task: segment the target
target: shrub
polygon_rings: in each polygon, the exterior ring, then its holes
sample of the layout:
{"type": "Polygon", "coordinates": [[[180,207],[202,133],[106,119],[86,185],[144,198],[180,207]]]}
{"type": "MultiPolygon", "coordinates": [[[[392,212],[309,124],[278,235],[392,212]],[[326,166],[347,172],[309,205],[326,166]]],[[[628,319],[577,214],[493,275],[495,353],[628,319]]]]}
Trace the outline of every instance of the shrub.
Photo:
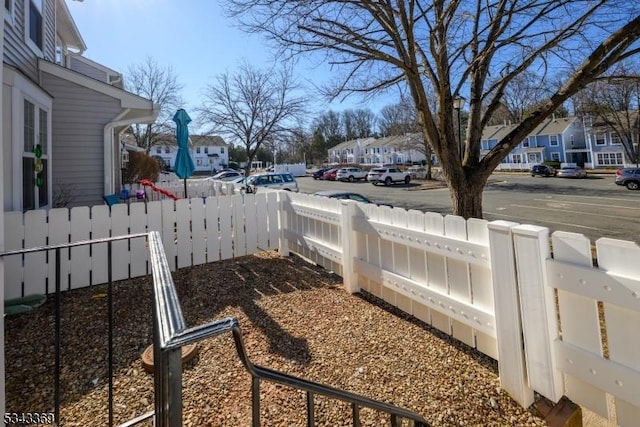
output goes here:
{"type": "Polygon", "coordinates": [[[127,168],[124,172],[124,183],[130,184],[141,180],[146,179],[152,182],[157,182],[160,171],[160,166],[157,160],[150,156],[142,152],[129,152],[129,162],[127,168]]]}
{"type": "Polygon", "coordinates": [[[548,161],[544,161],[543,164],[550,166],[556,169],[559,169],[561,164],[559,161],[547,160],[548,161]]]}

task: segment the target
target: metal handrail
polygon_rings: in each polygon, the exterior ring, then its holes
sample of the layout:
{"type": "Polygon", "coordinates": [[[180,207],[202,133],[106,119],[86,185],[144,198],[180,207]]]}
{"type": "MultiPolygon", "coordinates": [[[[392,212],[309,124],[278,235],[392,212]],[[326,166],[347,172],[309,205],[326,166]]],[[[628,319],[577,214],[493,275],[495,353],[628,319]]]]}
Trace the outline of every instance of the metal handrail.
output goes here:
{"type": "Polygon", "coordinates": [[[104,243],[107,244],[107,263],[108,267],[107,294],[108,342],[108,411],[109,425],[113,424],[114,413],[113,408],[113,301],[112,290],[113,286],[112,273],[112,242],[122,240],[147,237],[148,233],[135,233],[133,234],[56,244],[0,252],[0,258],[11,256],[22,255],[45,251],[54,251],[55,255],[54,302],[55,319],[54,324],[54,351],[55,355],[54,370],[54,419],[56,424],[60,425],[61,387],[60,381],[61,375],[61,300],[60,296],[61,290],[61,250],[74,247],[104,243]]]}
{"type": "Polygon", "coordinates": [[[354,425],[359,425],[359,407],[365,407],[389,414],[391,425],[399,425],[401,419],[408,419],[416,426],[429,426],[423,417],[412,411],[329,386],[296,377],[253,364],[247,354],[238,320],[230,317],[192,328],[186,329],[177,295],[158,232],[149,232],[149,241],[150,261],[154,282],[154,381],[156,385],[155,415],[157,427],[175,427],[181,425],[182,412],[181,389],[181,347],[230,331],[232,332],[237,353],[241,361],[252,377],[252,425],[256,427],[260,425],[260,399],[259,386],[260,380],[272,381],[307,392],[307,425],[314,426],[313,413],[313,397],[317,394],[351,403],[353,411],[354,425]]]}

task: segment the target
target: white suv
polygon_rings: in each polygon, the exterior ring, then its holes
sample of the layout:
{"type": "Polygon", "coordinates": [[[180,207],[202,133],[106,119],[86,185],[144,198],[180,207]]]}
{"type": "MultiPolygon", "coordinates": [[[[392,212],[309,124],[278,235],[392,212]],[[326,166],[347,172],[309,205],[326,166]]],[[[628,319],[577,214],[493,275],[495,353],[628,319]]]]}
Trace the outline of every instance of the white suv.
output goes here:
{"type": "Polygon", "coordinates": [[[375,168],[370,170],[367,176],[367,180],[374,185],[381,183],[383,183],[388,186],[393,183],[400,183],[409,184],[411,179],[410,174],[402,171],[395,167],[384,167],[380,168],[375,168]]]}
{"type": "Polygon", "coordinates": [[[248,193],[256,192],[259,186],[273,189],[282,189],[282,190],[298,192],[299,191],[297,183],[294,177],[289,173],[264,173],[262,174],[252,175],[247,178],[245,188],[248,193]]]}
{"type": "Polygon", "coordinates": [[[342,168],[337,171],[336,176],[336,180],[344,181],[348,181],[352,182],[356,180],[366,180],[367,176],[367,172],[361,168],[353,167],[349,167],[345,168],[342,168]]]}

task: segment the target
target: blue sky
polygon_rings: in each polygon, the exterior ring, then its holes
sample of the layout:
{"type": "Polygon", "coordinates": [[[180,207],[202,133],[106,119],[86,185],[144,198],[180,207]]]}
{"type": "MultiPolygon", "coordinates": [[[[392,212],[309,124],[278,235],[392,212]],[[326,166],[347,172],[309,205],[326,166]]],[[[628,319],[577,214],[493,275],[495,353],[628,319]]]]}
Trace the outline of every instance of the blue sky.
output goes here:
{"type": "MultiPolygon", "coordinates": [[[[260,36],[246,34],[233,27],[233,22],[225,17],[216,0],[187,0],[178,2],[174,0],[85,0],[81,1],[67,1],[68,6],[87,47],[84,56],[122,73],[126,74],[130,65],[142,63],[148,55],[162,66],[171,64],[179,81],[184,87],[183,95],[189,108],[199,104],[202,91],[209,82],[213,82],[216,75],[229,70],[244,60],[255,66],[270,64],[271,53],[260,36]]],[[[370,108],[376,115],[381,107],[396,100],[381,100],[373,104],[362,105],[356,97],[343,103],[334,102],[328,106],[310,89],[308,94],[317,110],[330,109],[338,111],[348,108],[370,108]]],[[[317,67],[309,61],[303,61],[295,70],[300,81],[305,84],[305,80],[320,82],[328,79],[330,71],[326,66],[317,67]]]]}

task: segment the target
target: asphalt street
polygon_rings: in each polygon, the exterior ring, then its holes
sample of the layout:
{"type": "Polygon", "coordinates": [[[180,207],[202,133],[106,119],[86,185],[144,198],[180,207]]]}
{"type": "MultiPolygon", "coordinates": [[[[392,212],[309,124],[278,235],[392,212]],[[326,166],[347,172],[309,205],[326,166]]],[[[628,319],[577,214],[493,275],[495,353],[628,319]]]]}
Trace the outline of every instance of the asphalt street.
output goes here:
{"type": "MultiPolygon", "coordinates": [[[[532,177],[526,174],[495,173],[485,189],[483,200],[483,215],[486,220],[505,220],[548,227],[551,232],[558,230],[580,233],[594,241],[599,238],[606,237],[640,242],[640,191],[631,191],[615,184],[613,175],[590,176],[585,179],[577,179],[532,177]]],[[[448,214],[452,213],[448,188],[425,189],[415,181],[411,185],[375,186],[366,182],[349,183],[345,182],[315,181],[309,177],[297,178],[301,192],[312,193],[316,191],[334,189],[346,189],[362,194],[371,199],[385,202],[397,207],[448,214]]]]}

